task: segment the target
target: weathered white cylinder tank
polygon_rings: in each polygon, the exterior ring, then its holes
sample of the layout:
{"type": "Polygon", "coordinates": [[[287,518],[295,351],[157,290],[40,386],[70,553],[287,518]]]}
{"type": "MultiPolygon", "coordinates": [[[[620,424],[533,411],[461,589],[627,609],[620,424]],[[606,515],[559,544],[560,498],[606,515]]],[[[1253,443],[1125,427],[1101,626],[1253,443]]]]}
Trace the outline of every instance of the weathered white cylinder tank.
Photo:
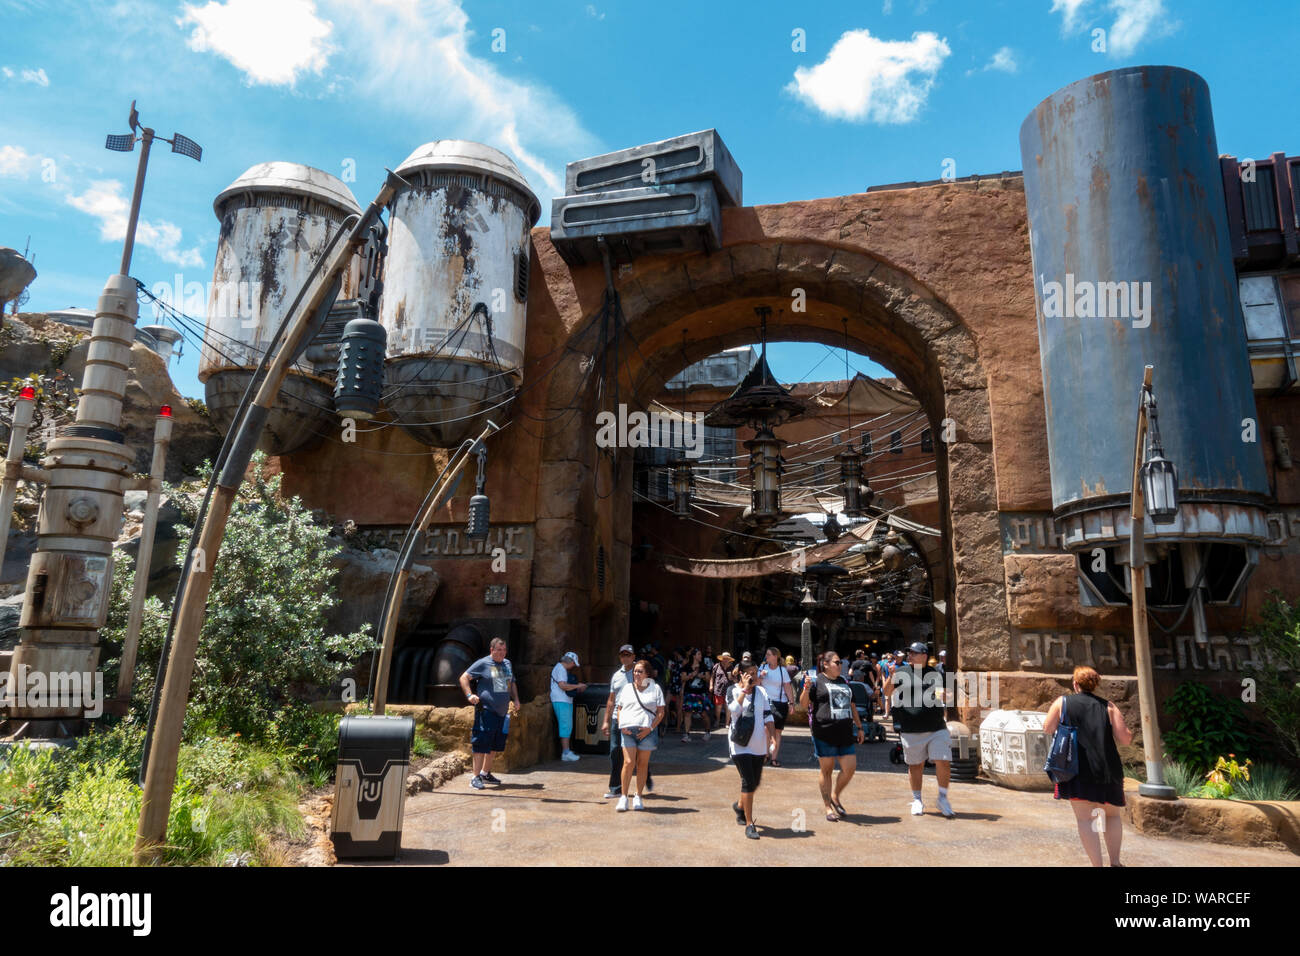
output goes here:
{"type": "MultiPolygon", "coordinates": [[[[284,317],[345,217],[361,212],[351,192],[339,179],[318,169],[290,162],[265,162],[249,169],[216,197],[213,208],[221,224],[199,373],[213,422],[224,433],[230,425],[244,389],[284,317]]],[[[260,447],[272,454],[283,454],[312,444],[335,424],[332,410],[333,368],[319,368],[304,355],[299,357],[269,418],[260,447]]],[[[360,267],[358,260],[344,276],[339,299],[355,297],[360,267]]]]}
{"type": "Polygon", "coordinates": [[[395,170],[409,185],[401,188],[392,203],[384,288],[379,319],[388,333],[385,404],[404,429],[423,444],[451,448],[480,431],[488,417],[501,424],[505,408],[522,381],[531,228],[540,216],[539,202],[513,162],[500,151],[480,144],[458,140],[438,140],[419,147],[395,170]]]}

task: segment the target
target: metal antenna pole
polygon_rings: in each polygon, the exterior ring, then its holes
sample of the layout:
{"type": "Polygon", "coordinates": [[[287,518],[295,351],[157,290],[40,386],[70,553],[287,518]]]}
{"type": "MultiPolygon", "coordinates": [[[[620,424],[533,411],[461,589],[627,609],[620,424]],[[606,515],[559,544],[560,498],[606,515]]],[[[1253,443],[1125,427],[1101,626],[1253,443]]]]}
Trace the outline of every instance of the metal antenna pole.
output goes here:
{"type": "Polygon", "coordinates": [[[154,138],[154,129],[144,128],[142,132],[142,145],[132,199],[119,275],[129,275],[138,220],[151,145],[154,138]]]}

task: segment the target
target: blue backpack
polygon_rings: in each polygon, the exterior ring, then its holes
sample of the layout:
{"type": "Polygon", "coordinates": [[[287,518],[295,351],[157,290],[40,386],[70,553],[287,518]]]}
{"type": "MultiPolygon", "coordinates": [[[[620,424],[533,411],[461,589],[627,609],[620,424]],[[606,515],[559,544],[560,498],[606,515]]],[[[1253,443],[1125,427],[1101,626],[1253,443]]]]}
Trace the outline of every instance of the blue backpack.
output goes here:
{"type": "Polygon", "coordinates": [[[1066,782],[1077,776],[1079,767],[1077,727],[1066,723],[1067,698],[1062,698],[1061,718],[1049,748],[1044,770],[1052,781],[1058,784],[1066,782]]]}

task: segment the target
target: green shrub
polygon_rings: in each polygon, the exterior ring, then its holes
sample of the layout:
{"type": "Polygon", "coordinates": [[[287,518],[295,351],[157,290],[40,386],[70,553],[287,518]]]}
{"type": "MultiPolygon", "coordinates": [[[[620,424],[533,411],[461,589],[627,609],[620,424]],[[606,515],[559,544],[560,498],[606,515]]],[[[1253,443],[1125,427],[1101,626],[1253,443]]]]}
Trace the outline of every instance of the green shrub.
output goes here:
{"type": "MultiPolygon", "coordinates": [[[[267,477],[261,454],[254,456],[252,477],[241,488],[227,525],[197,650],[185,731],[186,740],[235,734],[291,753],[293,766],[314,775],[322,764],[332,765],[336,748],[337,716],[313,713],[293,692],[321,692],[335,685],[361,655],[378,646],[367,636],[368,626],[350,635],[330,634],[324,615],[338,603],[330,560],[340,548],[328,541],[328,529],[315,524],[298,499],[282,500],[279,476],[267,477]]],[[[133,694],[133,713],[143,722],[153,690],[156,668],[166,631],[168,610],[161,602],[146,601],[133,694]]],[[[125,632],[130,583],[129,561],[118,561],[110,617],[103,631],[105,640],[120,642],[125,632]]],[[[169,487],[170,496],[191,523],[196,517],[196,503],[187,494],[169,487]]],[[[180,525],[179,564],[189,548],[190,530],[180,525]]],[[[106,667],[106,684],[115,680],[119,654],[106,667]]]]}
{"type": "Polygon", "coordinates": [[[1166,784],[1174,789],[1179,797],[1189,796],[1195,791],[1200,789],[1204,781],[1203,775],[1196,768],[1181,762],[1167,760],[1164,764],[1164,774],[1166,784]]]}
{"type": "Polygon", "coordinates": [[[1253,753],[1253,744],[1242,713],[1241,701],[1235,698],[1225,698],[1212,693],[1205,685],[1193,680],[1181,684],[1165,702],[1165,706],[1178,719],[1175,728],[1163,735],[1165,749],[1172,760],[1188,764],[1204,775],[1221,754],[1234,753],[1245,757],[1253,753]]]}
{"type": "MultiPolygon", "coordinates": [[[[126,752],[139,743],[139,730],[114,730],[92,735],[74,748],[60,751],[14,747],[0,762],[0,862],[16,865],[130,866],[141,803],[141,791],[135,782],[136,767],[121,756],[97,759],[117,746],[126,752]]],[[[306,830],[297,806],[302,781],[289,767],[286,755],[236,738],[212,738],[182,747],[169,816],[163,862],[181,865],[220,865],[275,862],[271,845],[275,835],[299,836],[306,830]]]]}
{"type": "Polygon", "coordinates": [[[1289,769],[1283,765],[1272,763],[1262,763],[1251,767],[1249,779],[1233,783],[1233,799],[1253,801],[1292,801],[1300,799],[1300,787],[1294,786],[1294,779],[1289,769]]]}
{"type": "Polygon", "coordinates": [[[1300,608],[1286,601],[1279,591],[1273,590],[1262,609],[1259,621],[1250,632],[1259,639],[1259,646],[1267,664],[1254,670],[1259,708],[1275,733],[1277,742],[1293,760],[1300,761],[1300,608]]]}

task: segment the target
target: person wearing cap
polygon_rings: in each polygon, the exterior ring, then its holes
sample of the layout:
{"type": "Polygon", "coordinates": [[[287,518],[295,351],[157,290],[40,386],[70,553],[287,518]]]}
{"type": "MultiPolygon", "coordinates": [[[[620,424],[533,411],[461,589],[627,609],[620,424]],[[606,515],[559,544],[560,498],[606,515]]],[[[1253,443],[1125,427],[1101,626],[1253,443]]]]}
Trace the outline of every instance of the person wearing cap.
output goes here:
{"type": "Polygon", "coordinates": [[[570,762],[580,760],[579,756],[570,750],[569,742],[573,727],[573,694],[587,690],[587,683],[572,683],[568,681],[571,671],[579,666],[578,654],[569,650],[551,672],[550,698],[556,715],[561,748],[561,759],[570,762]]]}
{"type": "Polygon", "coordinates": [[[724,717],[727,702],[726,697],[727,691],[733,682],[731,672],[734,665],[734,659],[730,652],[723,650],[718,656],[713,668],[711,687],[713,698],[715,722],[720,726],[725,726],[724,717]]]}
{"type": "Polygon", "coordinates": [[[937,657],[937,663],[934,665],[944,680],[946,686],[946,654],[947,654],[946,650],[939,650],[937,657]]]}
{"type": "Polygon", "coordinates": [[[909,774],[913,798],[911,808],[912,816],[925,813],[922,798],[924,767],[927,760],[934,762],[938,787],[938,808],[944,817],[951,818],[955,816],[948,799],[951,765],[951,740],[947,727],[942,678],[937,669],[927,665],[928,651],[926,644],[917,641],[908,647],[908,663],[897,669],[886,684],[885,692],[891,698],[895,727],[899,733],[909,774]]]}
{"type": "MultiPolygon", "coordinates": [[[[609,788],[603,799],[614,799],[622,796],[622,774],[624,762],[624,755],[616,712],[616,705],[619,695],[632,679],[635,662],[635,650],[631,644],[623,644],[619,649],[620,668],[615,671],[610,680],[610,692],[606,702],[605,719],[601,726],[602,734],[609,734],[611,771],[609,779],[609,788]]],[[[653,782],[647,769],[645,790],[650,793],[653,789],[653,782]]]]}
{"type": "Polygon", "coordinates": [[[883,689],[888,686],[897,663],[891,653],[887,651],[881,657],[878,664],[878,670],[882,687],[882,714],[887,720],[891,715],[891,701],[889,693],[883,689]]]}

